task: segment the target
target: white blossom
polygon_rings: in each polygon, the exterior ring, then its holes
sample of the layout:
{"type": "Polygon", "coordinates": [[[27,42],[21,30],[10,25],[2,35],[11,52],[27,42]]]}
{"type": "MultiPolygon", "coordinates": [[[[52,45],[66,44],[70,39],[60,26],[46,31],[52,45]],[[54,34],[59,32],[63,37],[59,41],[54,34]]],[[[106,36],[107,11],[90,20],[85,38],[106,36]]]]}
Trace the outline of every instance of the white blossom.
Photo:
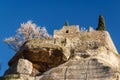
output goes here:
{"type": "Polygon", "coordinates": [[[17,28],[17,34],[15,36],[4,39],[4,42],[6,42],[10,48],[11,48],[16,51],[19,51],[20,47],[24,44],[25,41],[35,38],[40,38],[38,37],[42,38],[46,37],[50,37],[48,33],[47,32],[46,28],[44,27],[39,27],[35,24],[31,22],[33,21],[29,21],[26,23],[21,24],[21,26],[18,30],[17,28]]]}

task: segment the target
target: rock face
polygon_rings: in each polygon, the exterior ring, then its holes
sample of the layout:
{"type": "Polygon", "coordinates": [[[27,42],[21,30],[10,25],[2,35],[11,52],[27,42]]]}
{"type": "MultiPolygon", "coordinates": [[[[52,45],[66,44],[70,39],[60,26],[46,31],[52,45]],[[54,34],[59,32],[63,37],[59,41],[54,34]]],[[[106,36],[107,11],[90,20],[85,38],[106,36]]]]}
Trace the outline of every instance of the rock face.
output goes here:
{"type": "Polygon", "coordinates": [[[34,39],[30,41],[29,41],[24,45],[23,46],[21,51],[19,52],[10,60],[9,65],[10,66],[12,66],[17,61],[21,58],[29,60],[31,62],[32,62],[34,68],[40,72],[40,73],[43,72],[47,71],[48,70],[53,67],[58,66],[60,64],[65,63],[63,62],[67,61],[67,59],[64,54],[63,49],[62,47],[55,45],[47,43],[49,44],[43,44],[40,39],[34,39]]]}
{"type": "Polygon", "coordinates": [[[32,72],[33,67],[32,63],[25,59],[19,59],[18,62],[11,66],[7,72],[6,70],[6,74],[11,74],[12,72],[12,74],[16,73],[21,74],[26,74],[30,75],[32,72]]]}
{"type": "Polygon", "coordinates": [[[60,66],[51,70],[44,74],[44,76],[40,79],[43,80],[113,80],[111,79],[119,80],[120,74],[112,70],[110,66],[109,68],[110,65],[105,65],[104,63],[106,62],[98,61],[98,59],[94,59],[94,58],[92,59],[84,60],[79,62],[74,60],[75,61],[71,61],[71,66],[69,63],[63,66],[60,66]]]}
{"type": "Polygon", "coordinates": [[[79,30],[79,26],[65,26],[60,30],[55,30],[54,33],[54,37],[50,39],[44,39],[38,38],[28,41],[22,46],[20,51],[16,53],[14,57],[9,61],[9,68],[5,73],[4,77],[1,79],[5,80],[8,80],[8,78],[11,78],[11,80],[120,80],[120,56],[117,51],[108,32],[106,31],[96,31],[91,28],[90,27],[89,31],[83,30],[79,30]]]}

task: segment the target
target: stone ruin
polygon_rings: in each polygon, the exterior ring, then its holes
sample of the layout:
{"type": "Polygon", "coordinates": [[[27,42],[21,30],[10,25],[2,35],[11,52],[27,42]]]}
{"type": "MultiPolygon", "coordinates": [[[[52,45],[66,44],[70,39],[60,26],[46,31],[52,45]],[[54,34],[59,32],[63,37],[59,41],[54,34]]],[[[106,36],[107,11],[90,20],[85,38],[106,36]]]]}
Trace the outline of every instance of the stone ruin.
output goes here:
{"type": "Polygon", "coordinates": [[[53,38],[48,39],[36,38],[32,40],[27,41],[9,62],[9,68],[5,73],[3,78],[0,79],[7,80],[10,76],[11,80],[120,80],[120,56],[116,49],[108,32],[106,31],[97,31],[90,27],[88,31],[83,29],[81,30],[78,25],[76,26],[72,25],[74,26],[63,26],[63,28],[59,30],[55,30],[54,33],[53,38]]]}

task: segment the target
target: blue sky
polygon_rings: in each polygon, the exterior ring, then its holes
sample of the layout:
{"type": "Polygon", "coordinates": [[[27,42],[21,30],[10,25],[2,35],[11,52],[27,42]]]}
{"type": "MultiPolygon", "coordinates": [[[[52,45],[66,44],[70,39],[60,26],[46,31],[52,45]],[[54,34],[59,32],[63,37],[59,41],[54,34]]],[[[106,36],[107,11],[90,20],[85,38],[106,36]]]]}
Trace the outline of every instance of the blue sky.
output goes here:
{"type": "Polygon", "coordinates": [[[80,27],[84,27],[87,28],[90,26],[91,26],[95,29],[97,27],[98,19],[99,14],[102,14],[104,16],[106,24],[107,29],[110,33],[113,40],[118,50],[119,53],[120,51],[120,36],[119,38],[120,30],[120,0],[0,0],[0,63],[2,64],[2,68],[0,71],[0,76],[3,75],[4,71],[8,68],[7,62],[12,58],[12,56],[16,53],[10,49],[9,48],[3,41],[4,38],[9,37],[15,34],[17,29],[20,27],[20,24],[29,20],[32,20],[34,24],[35,23],[40,26],[45,26],[50,34],[53,34],[53,30],[55,29],[59,29],[63,26],[65,21],[68,20],[71,26],[72,25],[80,25],[80,27]]]}

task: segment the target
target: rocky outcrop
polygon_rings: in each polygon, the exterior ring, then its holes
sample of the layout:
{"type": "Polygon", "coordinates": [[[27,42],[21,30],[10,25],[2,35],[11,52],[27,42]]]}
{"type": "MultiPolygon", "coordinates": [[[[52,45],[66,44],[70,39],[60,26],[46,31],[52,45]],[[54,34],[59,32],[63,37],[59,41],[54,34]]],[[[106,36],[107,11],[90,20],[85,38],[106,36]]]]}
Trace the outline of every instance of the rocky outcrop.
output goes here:
{"type": "MultiPolygon", "coordinates": [[[[37,73],[40,73],[38,74],[45,72],[46,71],[53,67],[55,67],[67,61],[67,57],[64,55],[65,49],[57,45],[50,44],[48,43],[44,43],[43,45],[43,41],[40,41],[42,40],[37,38],[32,40],[31,40],[27,42],[22,46],[21,51],[20,51],[17,53],[16,54],[9,62],[9,66],[11,67],[15,64],[13,63],[19,63],[16,61],[19,61],[19,59],[24,59],[28,60],[32,63],[34,70],[37,70],[37,73]]],[[[39,75],[37,74],[35,73],[33,74],[35,75],[39,75]]],[[[36,71],[32,71],[35,72],[36,72],[36,71]]],[[[6,74],[8,74],[7,72],[6,74]]],[[[9,70],[8,71],[9,73],[9,70]]]]}
{"type": "Polygon", "coordinates": [[[30,75],[32,73],[33,67],[32,63],[26,59],[20,59],[6,71],[6,74],[23,74],[30,75]]]}
{"type": "Polygon", "coordinates": [[[120,56],[117,51],[108,32],[106,31],[95,31],[91,27],[89,31],[79,31],[77,25],[77,28],[73,26],[71,27],[66,27],[62,28],[62,30],[55,31],[54,38],[48,39],[35,38],[35,39],[27,41],[21,48],[19,52],[17,52],[13,58],[9,61],[9,67],[10,67],[6,72],[4,78],[3,76],[3,80],[7,80],[7,78],[11,78],[11,80],[60,80],[120,80],[120,56]]]}
{"type": "Polygon", "coordinates": [[[64,65],[64,66],[62,65],[49,71],[45,73],[43,77],[42,76],[41,80],[97,80],[95,79],[100,80],[110,80],[114,79],[115,80],[119,80],[120,76],[120,73],[117,72],[113,70],[110,66],[111,65],[105,65],[105,62],[103,61],[99,61],[99,59],[92,58],[90,59],[84,60],[80,60],[79,64],[78,61],[78,60],[71,61],[64,65]]]}
{"type": "MultiPolygon", "coordinates": [[[[44,80],[120,80],[120,68],[119,64],[120,62],[120,58],[119,60],[120,56],[115,54],[113,58],[113,54],[112,52],[110,53],[105,53],[108,51],[106,50],[101,47],[101,49],[97,49],[96,51],[102,53],[99,53],[93,56],[89,57],[85,58],[87,57],[83,57],[80,55],[84,53],[78,53],[74,55],[74,57],[64,64],[50,70],[42,75],[43,77],[39,79],[44,80]],[[103,50],[102,52],[99,50],[103,50]],[[116,59],[115,61],[113,60],[116,59]],[[115,63],[112,63],[113,62],[115,63]]],[[[94,49],[93,51],[90,52],[95,53],[94,49]]]]}

